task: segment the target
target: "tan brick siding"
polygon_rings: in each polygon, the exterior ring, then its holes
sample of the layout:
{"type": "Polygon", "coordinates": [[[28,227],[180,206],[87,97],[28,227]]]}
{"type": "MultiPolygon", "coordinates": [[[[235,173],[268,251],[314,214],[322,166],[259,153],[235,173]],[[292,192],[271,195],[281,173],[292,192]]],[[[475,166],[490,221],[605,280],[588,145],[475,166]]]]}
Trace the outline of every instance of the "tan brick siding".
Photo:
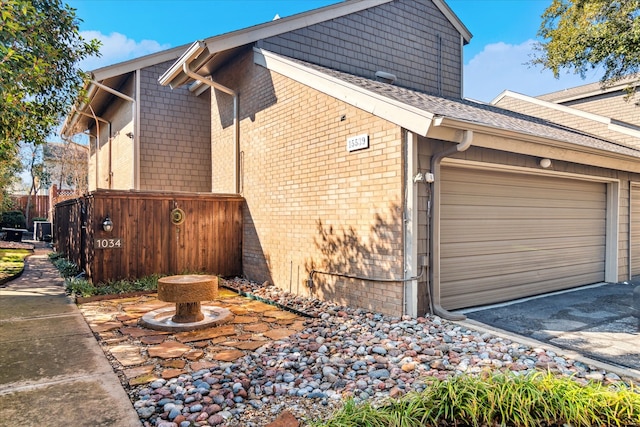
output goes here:
{"type": "MultiPolygon", "coordinates": [[[[244,274],[250,279],[270,282],[287,291],[307,295],[306,280],[311,269],[325,270],[374,277],[395,278],[403,275],[402,200],[402,159],[401,130],[396,126],[254,64],[250,51],[236,64],[231,64],[232,74],[219,73],[214,79],[240,92],[242,171],[243,194],[246,200],[243,245],[244,274]],[[349,153],[346,149],[346,137],[368,133],[370,140],[370,148],[349,153]]],[[[381,283],[337,278],[318,274],[314,279],[313,295],[342,304],[398,315],[402,313],[402,283],[381,283]]],[[[217,92],[212,101],[212,132],[214,191],[230,192],[233,184],[231,101],[230,96],[217,92]]]]}
{"type": "Polygon", "coordinates": [[[208,91],[198,97],[188,91],[187,86],[175,89],[159,86],[157,79],[172,63],[171,61],[143,69],[140,73],[140,99],[140,190],[186,191],[193,192],[211,192],[210,115],[209,111],[210,95],[208,91]]]}
{"type": "Polygon", "coordinates": [[[429,1],[417,1],[397,0],[390,3],[274,37],[261,41],[258,46],[277,53],[367,78],[375,78],[375,71],[385,71],[395,74],[398,78],[397,85],[433,94],[454,97],[461,97],[462,70],[460,34],[436,7],[429,1]]]}

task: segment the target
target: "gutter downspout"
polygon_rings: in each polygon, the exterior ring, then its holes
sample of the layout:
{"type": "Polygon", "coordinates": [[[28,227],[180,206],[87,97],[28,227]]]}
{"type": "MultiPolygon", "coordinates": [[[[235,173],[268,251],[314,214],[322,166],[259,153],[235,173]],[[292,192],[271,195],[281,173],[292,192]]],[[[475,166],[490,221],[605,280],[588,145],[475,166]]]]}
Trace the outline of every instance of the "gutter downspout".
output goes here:
{"type": "Polygon", "coordinates": [[[239,97],[237,92],[212,80],[210,80],[192,71],[189,67],[189,63],[185,62],[183,65],[183,72],[189,77],[193,79],[209,86],[212,88],[217,89],[233,97],[234,143],[234,161],[235,165],[234,176],[235,193],[240,195],[239,153],[240,131],[239,108],[239,97]]]}
{"type": "Polygon", "coordinates": [[[96,190],[100,189],[99,188],[99,163],[100,141],[100,122],[106,123],[108,127],[109,159],[108,168],[108,174],[109,190],[112,186],[112,156],[111,152],[112,136],[112,132],[111,123],[105,119],[96,115],[92,107],[89,104],[89,108],[92,114],[88,114],[80,111],[75,112],[78,114],[93,118],[96,123],[96,190]]]}
{"type": "Polygon", "coordinates": [[[465,151],[472,145],[473,137],[473,131],[469,130],[463,130],[462,141],[455,146],[433,155],[431,159],[431,172],[434,176],[434,180],[432,184],[432,195],[433,205],[431,222],[431,238],[430,243],[431,263],[431,284],[432,288],[430,294],[432,301],[433,313],[447,320],[465,320],[466,316],[449,312],[441,306],[440,295],[440,241],[441,193],[440,170],[441,161],[446,157],[456,153],[465,151]]]}
{"type": "MultiPolygon", "coordinates": [[[[101,89],[127,101],[132,103],[132,121],[134,140],[134,172],[133,187],[135,190],[139,190],[139,183],[136,179],[138,172],[139,165],[137,163],[139,156],[137,148],[138,135],[136,123],[137,123],[137,103],[135,99],[110,87],[96,81],[92,79],[91,83],[101,89]]],[[[139,80],[137,74],[134,74],[136,81],[139,80]]],[[[110,189],[111,187],[111,176],[110,178],[110,189]]],[[[111,151],[111,142],[110,144],[110,153],[111,151]]],[[[111,154],[109,160],[111,163],[111,154]]],[[[110,175],[112,172],[110,169],[110,175]]]]}

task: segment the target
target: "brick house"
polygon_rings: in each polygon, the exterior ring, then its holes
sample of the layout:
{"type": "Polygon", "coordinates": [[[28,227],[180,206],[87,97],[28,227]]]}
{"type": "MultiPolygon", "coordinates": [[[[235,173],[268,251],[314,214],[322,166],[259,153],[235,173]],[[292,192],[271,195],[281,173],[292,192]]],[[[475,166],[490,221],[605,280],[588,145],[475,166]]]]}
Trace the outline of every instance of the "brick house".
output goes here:
{"type": "Polygon", "coordinates": [[[215,193],[239,193],[244,197],[242,250],[243,274],[251,280],[270,282],[285,290],[391,314],[421,315],[428,311],[450,318],[460,317],[452,310],[598,282],[628,279],[630,268],[629,249],[631,237],[628,208],[632,184],[640,181],[640,151],[537,118],[462,99],[462,47],[472,36],[442,0],[352,0],[193,43],[160,75],[159,84],[182,92],[196,105],[206,100],[209,118],[200,124],[207,130],[211,165],[210,190],[215,193]]]}

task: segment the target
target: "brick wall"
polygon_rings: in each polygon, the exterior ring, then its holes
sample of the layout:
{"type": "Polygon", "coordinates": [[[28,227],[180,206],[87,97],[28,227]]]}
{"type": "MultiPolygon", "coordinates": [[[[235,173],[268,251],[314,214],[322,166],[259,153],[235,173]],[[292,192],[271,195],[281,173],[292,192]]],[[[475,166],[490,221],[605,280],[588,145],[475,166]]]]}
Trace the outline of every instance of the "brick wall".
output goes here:
{"type": "Polygon", "coordinates": [[[198,97],[188,91],[187,87],[172,89],[158,85],[157,78],[173,63],[171,61],[143,69],[140,73],[141,82],[140,142],[140,190],[156,190],[202,192],[211,192],[210,117],[209,110],[210,96],[208,91],[198,97]]]}
{"type": "MultiPolygon", "coordinates": [[[[310,294],[305,285],[310,270],[314,269],[374,277],[394,278],[403,276],[402,199],[402,160],[401,129],[356,108],[344,104],[280,75],[253,64],[251,51],[214,77],[217,81],[240,92],[242,171],[243,195],[246,199],[243,244],[243,270],[248,278],[260,281],[267,280],[285,290],[305,295],[310,294]],[[347,153],[346,138],[361,134],[369,134],[370,148],[347,153]]],[[[346,305],[357,306],[395,315],[402,313],[402,282],[380,283],[315,275],[314,295],[346,305]]],[[[212,99],[212,137],[214,192],[231,192],[233,183],[231,96],[216,92],[212,99]]]]}
{"type": "Polygon", "coordinates": [[[436,7],[429,1],[397,0],[390,3],[274,37],[261,41],[258,46],[280,54],[368,78],[375,78],[375,71],[386,71],[398,76],[397,85],[433,94],[461,98],[462,71],[460,34],[436,7]]]}

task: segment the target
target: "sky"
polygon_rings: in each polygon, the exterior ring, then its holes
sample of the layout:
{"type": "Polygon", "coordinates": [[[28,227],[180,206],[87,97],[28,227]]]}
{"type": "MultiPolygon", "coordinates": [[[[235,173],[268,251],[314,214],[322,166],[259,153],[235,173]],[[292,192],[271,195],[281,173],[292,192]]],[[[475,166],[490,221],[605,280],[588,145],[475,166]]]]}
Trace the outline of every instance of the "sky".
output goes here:
{"type": "MultiPolygon", "coordinates": [[[[101,57],[87,60],[81,67],[85,70],[91,70],[173,47],[190,44],[194,41],[270,21],[277,15],[284,17],[339,2],[334,0],[91,0],[66,0],[76,11],[77,17],[81,19],[80,30],[84,38],[96,38],[102,41],[101,57]]],[[[464,97],[489,102],[503,91],[508,90],[534,96],[597,81],[602,73],[592,72],[583,80],[578,75],[564,73],[556,80],[550,71],[527,65],[535,44],[542,13],[552,0],[444,0],[474,36],[464,50],[464,97]]]]}

